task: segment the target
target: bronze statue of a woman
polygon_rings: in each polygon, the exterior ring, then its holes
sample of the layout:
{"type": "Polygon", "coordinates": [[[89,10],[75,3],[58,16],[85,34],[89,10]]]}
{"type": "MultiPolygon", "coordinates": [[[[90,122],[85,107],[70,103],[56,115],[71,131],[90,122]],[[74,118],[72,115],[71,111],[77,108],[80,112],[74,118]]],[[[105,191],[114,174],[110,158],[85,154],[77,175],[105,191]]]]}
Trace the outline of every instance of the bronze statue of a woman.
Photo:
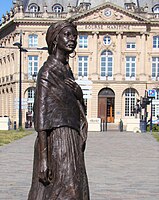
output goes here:
{"type": "Polygon", "coordinates": [[[46,40],[47,42],[49,55],[47,60],[39,71],[37,81],[34,106],[34,125],[38,135],[35,143],[33,172],[32,183],[28,198],[28,200],[89,200],[89,193],[88,182],[85,168],[84,157],[84,152],[87,135],[87,121],[85,115],[85,109],[82,91],[80,87],[75,81],[71,70],[68,63],[69,58],[69,54],[73,53],[74,49],[76,48],[78,32],[74,23],[67,21],[62,21],[51,25],[48,30],[46,36],[46,40]]]}

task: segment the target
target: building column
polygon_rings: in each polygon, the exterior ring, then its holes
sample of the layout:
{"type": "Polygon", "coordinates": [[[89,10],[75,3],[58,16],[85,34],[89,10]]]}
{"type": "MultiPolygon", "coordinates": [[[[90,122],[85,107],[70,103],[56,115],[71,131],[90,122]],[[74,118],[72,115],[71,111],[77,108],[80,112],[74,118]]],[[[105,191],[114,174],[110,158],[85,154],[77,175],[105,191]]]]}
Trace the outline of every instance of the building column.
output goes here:
{"type": "Polygon", "coordinates": [[[141,36],[141,42],[140,46],[141,44],[141,49],[140,62],[140,66],[137,66],[140,68],[139,77],[140,81],[145,81],[146,79],[146,59],[145,61],[146,57],[146,35],[143,33],[142,32],[140,38],[141,36]]]}
{"type": "Polygon", "coordinates": [[[92,32],[93,36],[92,34],[92,45],[91,43],[93,51],[92,56],[92,63],[93,69],[91,69],[92,73],[91,71],[91,76],[93,80],[98,80],[99,72],[99,63],[98,65],[99,61],[99,57],[98,52],[99,54],[98,45],[98,36],[99,32],[92,32]]]}
{"type": "Polygon", "coordinates": [[[115,80],[122,80],[122,73],[123,75],[122,70],[122,62],[121,58],[122,44],[122,32],[117,32],[116,35],[117,33],[116,38],[116,49],[117,47],[116,53],[116,57],[114,57],[114,71],[117,72],[113,75],[115,75],[115,80]]]}

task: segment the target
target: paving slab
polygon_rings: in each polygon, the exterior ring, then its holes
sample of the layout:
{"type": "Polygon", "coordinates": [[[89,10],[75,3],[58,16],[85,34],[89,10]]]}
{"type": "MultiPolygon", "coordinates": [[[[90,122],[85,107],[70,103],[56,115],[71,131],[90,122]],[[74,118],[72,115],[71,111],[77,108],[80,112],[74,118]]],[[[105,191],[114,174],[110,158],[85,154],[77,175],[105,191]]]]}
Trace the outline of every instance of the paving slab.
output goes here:
{"type": "MultiPolygon", "coordinates": [[[[109,132],[89,132],[88,136],[87,145],[85,156],[87,172],[89,180],[89,184],[91,197],[91,200],[159,200],[159,142],[156,141],[151,134],[146,133],[142,134],[129,132],[107,131],[109,132]]],[[[34,144],[36,136],[36,133],[25,137],[10,144],[0,147],[0,200],[27,200],[27,197],[31,182],[34,144]]]]}
{"type": "Polygon", "coordinates": [[[154,139],[152,135],[148,134],[139,134],[127,132],[106,132],[102,133],[89,133],[87,145],[86,162],[91,194],[91,200],[159,200],[159,143],[154,139]]]}

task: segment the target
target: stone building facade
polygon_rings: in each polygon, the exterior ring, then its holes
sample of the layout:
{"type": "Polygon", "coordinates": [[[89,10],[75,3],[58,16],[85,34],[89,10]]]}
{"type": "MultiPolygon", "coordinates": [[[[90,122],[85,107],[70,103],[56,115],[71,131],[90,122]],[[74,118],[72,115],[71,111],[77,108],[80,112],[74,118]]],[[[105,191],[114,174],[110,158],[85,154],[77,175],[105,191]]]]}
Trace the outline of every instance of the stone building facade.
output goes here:
{"type": "Polygon", "coordinates": [[[153,102],[153,117],[159,116],[159,89],[158,91],[159,81],[159,1],[123,1],[119,0],[109,1],[99,0],[98,2],[93,0],[71,1],[65,1],[61,0],[49,1],[36,0],[20,1],[14,1],[13,8],[6,15],[2,16],[0,30],[0,116],[9,116],[12,123],[19,120],[19,77],[20,55],[19,50],[15,43],[20,41],[22,37],[22,46],[26,51],[22,52],[21,66],[23,71],[21,72],[22,78],[22,114],[23,124],[27,123],[32,125],[32,109],[34,98],[34,90],[36,83],[36,76],[40,67],[46,59],[48,55],[45,49],[46,45],[45,38],[47,29],[51,23],[71,17],[76,22],[79,33],[78,42],[75,58],[70,58],[70,65],[74,73],[77,82],[81,85],[87,105],[87,115],[89,122],[97,122],[99,118],[110,124],[118,124],[121,118],[126,126],[129,121],[134,119],[134,115],[133,110],[137,100],[145,95],[145,90],[156,89],[156,96],[153,102]]]}

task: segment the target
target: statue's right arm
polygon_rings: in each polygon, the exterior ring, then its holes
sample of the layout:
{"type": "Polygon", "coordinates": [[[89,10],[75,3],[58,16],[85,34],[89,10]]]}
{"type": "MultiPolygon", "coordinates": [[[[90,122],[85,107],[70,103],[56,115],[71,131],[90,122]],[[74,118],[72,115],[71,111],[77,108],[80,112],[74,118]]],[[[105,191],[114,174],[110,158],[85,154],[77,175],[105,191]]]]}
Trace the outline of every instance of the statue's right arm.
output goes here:
{"type": "Polygon", "coordinates": [[[39,151],[40,166],[39,177],[40,181],[44,184],[47,184],[48,180],[48,157],[47,153],[48,149],[47,144],[47,135],[46,131],[42,131],[38,132],[39,143],[39,147],[40,153],[39,151]]]}

